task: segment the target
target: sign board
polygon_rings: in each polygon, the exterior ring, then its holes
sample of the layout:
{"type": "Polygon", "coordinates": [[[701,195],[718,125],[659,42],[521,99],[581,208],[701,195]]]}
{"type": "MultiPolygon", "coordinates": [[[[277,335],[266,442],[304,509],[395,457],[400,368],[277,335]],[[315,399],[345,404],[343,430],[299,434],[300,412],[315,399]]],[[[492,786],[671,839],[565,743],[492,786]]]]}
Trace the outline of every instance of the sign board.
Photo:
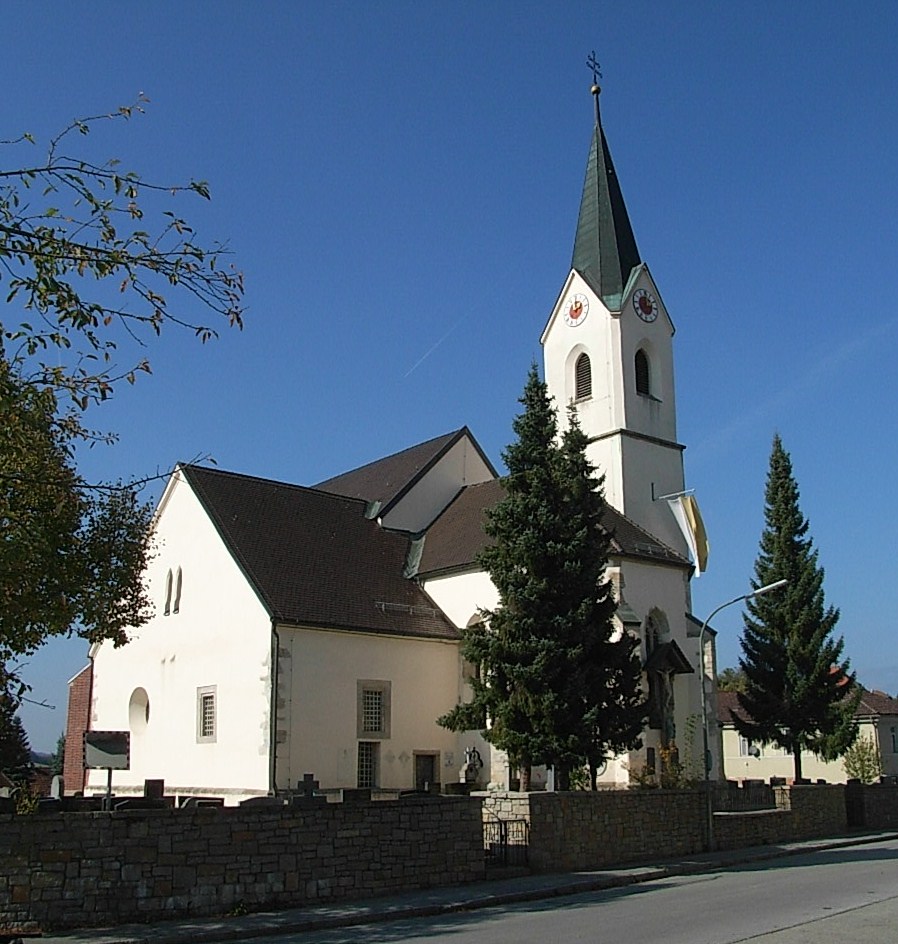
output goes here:
{"type": "Polygon", "coordinates": [[[97,768],[106,769],[129,769],[130,753],[130,733],[126,731],[86,731],[84,735],[84,768],[89,769],[97,768]]]}

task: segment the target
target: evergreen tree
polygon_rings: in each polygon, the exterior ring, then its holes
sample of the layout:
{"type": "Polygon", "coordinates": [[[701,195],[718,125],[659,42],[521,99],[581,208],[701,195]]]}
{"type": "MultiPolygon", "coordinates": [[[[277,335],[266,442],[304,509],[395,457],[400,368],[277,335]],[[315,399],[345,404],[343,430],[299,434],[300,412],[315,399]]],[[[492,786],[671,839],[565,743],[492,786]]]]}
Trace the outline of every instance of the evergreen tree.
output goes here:
{"type": "Polygon", "coordinates": [[[824,603],[824,571],[817,563],[818,554],[808,533],[809,524],[799,509],[799,490],[793,474],[790,458],[778,435],[774,437],[765,495],[765,522],[752,585],[757,588],[783,578],[789,581],[783,591],[747,600],[740,666],[746,677],[745,690],[737,695],[745,716],[736,720],[739,733],[753,742],[778,745],[793,755],[795,779],[802,777],[801,752],[806,748],[831,761],[844,753],[857,736],[853,716],[860,694],[847,660],[842,660],[844,640],[833,635],[840,612],[824,603]]]}
{"type": "Polygon", "coordinates": [[[56,749],[51,762],[51,774],[56,775],[62,776],[64,772],[65,754],[66,737],[65,733],[61,733],[57,741],[56,749]]]}
{"type": "Polygon", "coordinates": [[[613,621],[616,608],[612,585],[605,575],[611,540],[602,523],[605,507],[603,483],[586,454],[588,438],[582,430],[574,407],[568,409],[568,426],[562,438],[562,492],[568,507],[565,519],[569,529],[566,552],[562,562],[565,578],[561,591],[561,620],[557,629],[564,640],[559,667],[567,696],[566,728],[577,733],[575,750],[560,756],[560,788],[566,788],[569,766],[585,758],[589,766],[591,786],[595,790],[597,768],[610,756],[639,746],[648,708],[642,688],[642,673],[638,639],[624,631],[617,631],[613,621]]]}
{"type": "Polygon", "coordinates": [[[16,784],[26,784],[30,781],[32,767],[30,745],[23,725],[15,710],[15,704],[12,698],[0,691],[0,771],[16,784]]]}
{"type": "Polygon", "coordinates": [[[506,496],[487,513],[486,533],[495,541],[479,558],[499,592],[500,606],[483,614],[484,621],[464,633],[463,656],[482,670],[472,682],[473,700],[440,719],[440,723],[454,730],[484,729],[485,738],[507,753],[511,764],[522,770],[521,789],[528,789],[530,765],[540,763],[556,766],[559,788],[565,788],[571,768],[588,760],[595,765],[609,752],[638,739],[641,715],[634,734],[627,710],[639,714],[638,661],[634,661],[633,640],[612,641],[615,604],[610,584],[604,578],[610,541],[600,522],[604,506],[601,483],[585,456],[586,439],[575,418],[559,445],[556,414],[546,387],[532,365],[521,401],[525,409],[512,424],[517,438],[502,454],[509,472],[504,481],[506,496]]]}

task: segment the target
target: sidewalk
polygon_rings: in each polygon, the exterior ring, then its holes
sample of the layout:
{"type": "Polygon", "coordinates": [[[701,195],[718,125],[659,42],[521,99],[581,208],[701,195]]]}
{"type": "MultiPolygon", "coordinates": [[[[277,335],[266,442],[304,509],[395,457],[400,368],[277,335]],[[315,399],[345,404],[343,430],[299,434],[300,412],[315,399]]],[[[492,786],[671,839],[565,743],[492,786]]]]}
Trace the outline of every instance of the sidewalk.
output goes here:
{"type": "Polygon", "coordinates": [[[39,939],[44,944],[196,944],[200,942],[244,941],[269,935],[305,932],[416,917],[432,916],[569,895],[651,881],[665,877],[715,871],[726,867],[805,853],[873,843],[898,838],[898,832],[886,832],[855,834],[836,838],[702,854],[658,863],[574,873],[530,875],[488,881],[462,886],[421,890],[373,899],[340,902],[273,912],[262,912],[240,917],[201,918],[160,921],[150,925],[130,925],[109,929],[88,929],[47,935],[39,939]]]}

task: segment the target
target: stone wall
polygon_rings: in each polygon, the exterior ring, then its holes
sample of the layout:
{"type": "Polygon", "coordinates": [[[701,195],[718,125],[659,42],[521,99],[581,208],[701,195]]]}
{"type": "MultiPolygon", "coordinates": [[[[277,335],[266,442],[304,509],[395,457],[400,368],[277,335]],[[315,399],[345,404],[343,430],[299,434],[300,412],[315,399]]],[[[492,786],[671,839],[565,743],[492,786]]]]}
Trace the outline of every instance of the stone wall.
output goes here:
{"type": "Polygon", "coordinates": [[[871,829],[898,828],[898,783],[863,784],[858,781],[849,781],[846,787],[846,801],[850,825],[871,829]]]}
{"type": "Polygon", "coordinates": [[[840,785],[804,785],[774,787],[776,809],[738,813],[715,813],[714,818],[714,831],[715,847],[719,849],[736,849],[754,845],[774,844],[840,834],[845,832],[848,826],[845,787],[840,785]]]}
{"type": "Polygon", "coordinates": [[[276,807],[122,811],[111,813],[44,813],[32,816],[0,815],[0,924],[36,921],[45,929],[103,925],[179,916],[224,914],[235,908],[289,907],[341,898],[362,897],[423,887],[466,883],[485,877],[480,799],[415,796],[392,801],[276,807]]]}
{"type": "MultiPolygon", "coordinates": [[[[484,819],[526,820],[530,828],[529,862],[534,871],[540,872],[593,869],[626,862],[690,855],[705,850],[708,815],[705,792],[698,790],[613,790],[593,792],[551,793],[490,793],[484,795],[484,819]]],[[[733,849],[755,845],[774,844],[842,833],[848,828],[843,785],[775,787],[776,809],[753,812],[713,813],[714,848],[733,849]]]]}
{"type": "Polygon", "coordinates": [[[631,861],[691,854],[704,849],[706,816],[703,793],[693,790],[609,790],[593,792],[548,793],[491,793],[484,795],[484,818],[522,819],[528,822],[530,834],[529,860],[532,870],[540,872],[591,869],[631,861]]]}

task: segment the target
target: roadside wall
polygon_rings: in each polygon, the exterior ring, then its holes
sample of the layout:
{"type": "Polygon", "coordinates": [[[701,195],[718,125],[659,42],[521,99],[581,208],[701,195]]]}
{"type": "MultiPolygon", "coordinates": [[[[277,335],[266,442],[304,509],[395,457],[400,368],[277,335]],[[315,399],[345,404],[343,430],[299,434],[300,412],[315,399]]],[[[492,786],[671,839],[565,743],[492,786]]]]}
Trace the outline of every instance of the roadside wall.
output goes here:
{"type": "Polygon", "coordinates": [[[703,849],[706,816],[703,793],[693,790],[608,790],[593,792],[547,793],[491,793],[484,795],[484,819],[522,819],[528,822],[530,831],[529,862],[533,871],[544,872],[586,869],[643,859],[693,854],[703,849]]]}
{"type": "Polygon", "coordinates": [[[714,813],[714,833],[715,847],[719,849],[736,849],[756,845],[776,844],[844,833],[848,825],[844,785],[809,785],[773,787],[776,809],[735,813],[714,813]]]}
{"type": "MultiPolygon", "coordinates": [[[[484,819],[525,820],[529,827],[529,862],[533,871],[543,872],[590,869],[626,862],[690,855],[706,849],[707,817],[706,794],[700,790],[612,790],[593,792],[550,793],[489,793],[484,795],[484,819]]],[[[821,836],[842,834],[847,828],[844,785],[814,785],[775,788],[776,809],[753,812],[714,813],[713,820],[715,848],[729,849],[766,844],[774,844],[821,836]]]]}
{"type": "Polygon", "coordinates": [[[898,783],[863,784],[858,781],[849,781],[846,787],[846,802],[850,826],[872,829],[894,828],[898,827],[898,783]]]}
{"type": "Polygon", "coordinates": [[[0,924],[36,921],[45,929],[93,926],[180,916],[224,914],[238,906],[253,910],[292,906],[343,898],[369,896],[431,886],[462,884],[485,877],[480,801],[469,797],[433,798],[416,796],[393,801],[312,805],[302,808],[241,808],[123,811],[112,813],[44,813],[32,816],[0,815],[0,924]]]}

